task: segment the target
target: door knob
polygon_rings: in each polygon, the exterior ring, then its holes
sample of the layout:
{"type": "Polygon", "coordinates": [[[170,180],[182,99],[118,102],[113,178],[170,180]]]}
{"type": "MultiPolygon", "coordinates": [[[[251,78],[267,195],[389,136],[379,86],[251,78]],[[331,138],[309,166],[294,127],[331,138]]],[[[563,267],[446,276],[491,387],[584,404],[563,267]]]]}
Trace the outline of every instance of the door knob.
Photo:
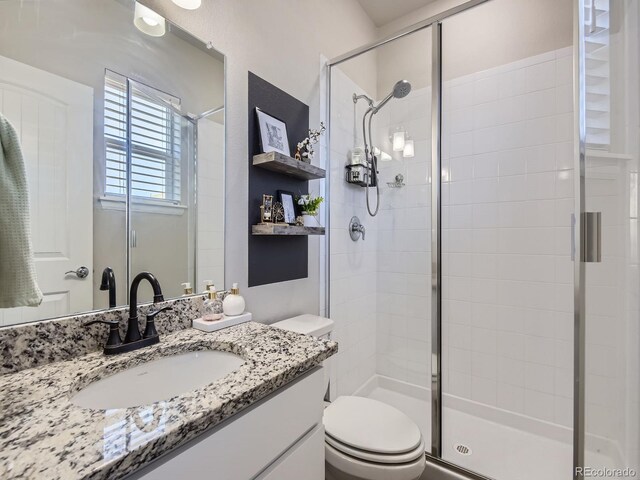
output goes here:
{"type": "Polygon", "coordinates": [[[77,269],[78,270],[65,272],[65,275],[74,274],[80,279],[83,279],[89,276],[89,270],[86,266],[82,266],[77,269]]]}

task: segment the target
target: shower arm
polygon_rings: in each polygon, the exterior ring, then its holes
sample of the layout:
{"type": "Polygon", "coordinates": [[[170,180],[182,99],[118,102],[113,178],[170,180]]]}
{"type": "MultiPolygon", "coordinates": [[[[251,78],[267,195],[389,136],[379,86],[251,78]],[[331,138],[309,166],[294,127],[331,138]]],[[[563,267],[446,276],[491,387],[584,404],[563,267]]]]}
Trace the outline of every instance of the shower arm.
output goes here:
{"type": "Polygon", "coordinates": [[[375,114],[390,101],[393,97],[393,92],[389,94],[381,101],[375,106],[373,106],[373,114],[375,114]]]}

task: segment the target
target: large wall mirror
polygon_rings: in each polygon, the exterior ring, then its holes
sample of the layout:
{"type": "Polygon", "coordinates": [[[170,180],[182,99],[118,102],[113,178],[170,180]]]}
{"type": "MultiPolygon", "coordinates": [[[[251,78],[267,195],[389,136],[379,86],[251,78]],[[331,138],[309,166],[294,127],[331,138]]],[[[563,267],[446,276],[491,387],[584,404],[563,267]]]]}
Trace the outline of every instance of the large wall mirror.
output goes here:
{"type": "MultiPolygon", "coordinates": [[[[189,282],[197,293],[209,279],[221,290],[224,286],[224,56],[139,3],[127,0],[0,0],[0,112],[17,130],[24,155],[29,189],[32,234],[38,283],[45,296],[41,306],[0,309],[0,327],[110,307],[108,292],[100,289],[104,269],[113,269],[117,288],[115,306],[127,304],[130,279],[142,270],[156,274],[167,299],[184,294],[182,283],[189,282]]],[[[152,293],[143,284],[138,298],[150,302],[152,293]]]]}

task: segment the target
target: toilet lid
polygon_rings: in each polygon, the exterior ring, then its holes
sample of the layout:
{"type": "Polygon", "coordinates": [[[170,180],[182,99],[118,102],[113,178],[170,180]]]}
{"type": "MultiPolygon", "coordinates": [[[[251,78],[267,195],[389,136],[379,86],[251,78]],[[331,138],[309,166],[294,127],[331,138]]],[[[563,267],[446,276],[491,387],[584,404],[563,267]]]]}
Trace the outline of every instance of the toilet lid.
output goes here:
{"type": "Polygon", "coordinates": [[[325,409],[323,420],[326,433],[340,442],[360,450],[384,454],[396,454],[405,453],[416,449],[421,443],[421,432],[415,423],[407,416],[396,408],[381,402],[368,398],[352,396],[340,396],[325,409]]]}

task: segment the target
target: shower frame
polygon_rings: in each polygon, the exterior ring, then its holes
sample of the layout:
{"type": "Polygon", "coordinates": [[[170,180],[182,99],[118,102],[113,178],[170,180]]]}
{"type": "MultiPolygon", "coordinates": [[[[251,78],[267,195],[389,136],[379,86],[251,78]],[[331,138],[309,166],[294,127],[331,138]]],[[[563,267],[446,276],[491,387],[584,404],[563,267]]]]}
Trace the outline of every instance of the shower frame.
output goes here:
{"type": "MultiPolygon", "coordinates": [[[[477,480],[490,480],[486,476],[468,470],[442,458],[442,389],[441,385],[442,361],[442,187],[441,165],[442,159],[442,20],[492,0],[468,0],[455,7],[446,10],[400,30],[379,40],[362,46],[326,61],[326,120],[328,125],[331,117],[331,75],[333,67],[394,41],[430,27],[432,28],[432,44],[431,59],[432,73],[431,128],[432,148],[431,191],[431,346],[431,448],[425,455],[428,462],[458,478],[462,477],[477,480]]],[[[574,125],[573,139],[574,149],[574,179],[574,213],[572,240],[574,263],[573,274],[574,336],[573,407],[573,480],[583,480],[585,445],[585,354],[586,347],[585,328],[585,274],[583,218],[585,213],[585,161],[586,141],[585,74],[584,25],[584,0],[573,0],[573,97],[574,125]]],[[[325,312],[330,316],[330,234],[325,239],[325,312]]],[[[324,187],[328,205],[330,201],[330,182],[326,182],[324,187]]],[[[327,144],[330,145],[331,128],[327,128],[327,144]]],[[[330,213],[326,218],[326,227],[330,228],[330,213]]]]}

